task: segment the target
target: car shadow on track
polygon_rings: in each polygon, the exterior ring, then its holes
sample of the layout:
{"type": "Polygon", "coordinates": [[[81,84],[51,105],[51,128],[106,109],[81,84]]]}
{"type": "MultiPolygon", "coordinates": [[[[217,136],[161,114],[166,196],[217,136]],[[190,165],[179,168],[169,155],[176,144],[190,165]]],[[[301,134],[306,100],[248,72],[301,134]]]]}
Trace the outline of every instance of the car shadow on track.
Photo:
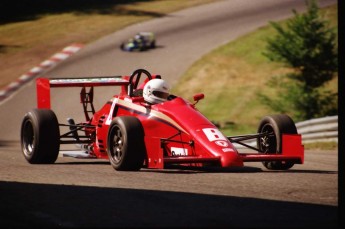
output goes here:
{"type": "Polygon", "coordinates": [[[166,169],[162,170],[149,170],[147,169],[143,171],[148,172],[170,173],[196,173],[301,173],[322,174],[338,174],[338,172],[337,171],[313,170],[299,170],[295,169],[285,170],[267,170],[256,167],[251,167],[247,166],[241,167],[231,167],[227,168],[209,167],[202,168],[188,167],[178,166],[175,166],[171,167],[167,167],[166,169]]]}
{"type": "Polygon", "coordinates": [[[165,46],[161,45],[156,45],[155,48],[150,48],[143,50],[139,51],[139,50],[134,51],[130,51],[122,50],[123,52],[128,53],[145,53],[154,52],[156,48],[157,49],[165,48],[165,46]]]}
{"type": "Polygon", "coordinates": [[[97,227],[206,227],[214,226],[227,227],[282,227],[311,227],[315,226],[328,228],[337,227],[338,221],[337,207],[315,204],[299,203],[230,196],[224,196],[178,192],[119,188],[112,188],[66,185],[37,184],[14,182],[6,182],[0,181],[0,187],[1,193],[0,197],[1,225],[5,227],[97,227]]]}
{"type": "MultiPolygon", "coordinates": [[[[338,174],[338,171],[316,170],[290,169],[288,170],[268,170],[257,167],[246,166],[240,167],[230,167],[226,168],[218,167],[199,167],[191,166],[173,165],[169,165],[162,169],[148,169],[144,167],[135,172],[152,173],[180,174],[206,173],[300,173],[323,174],[338,174]]],[[[59,166],[58,165],[101,165],[111,166],[109,161],[105,160],[95,159],[94,160],[90,159],[76,159],[79,161],[73,161],[57,162],[53,165],[59,166]]]]}

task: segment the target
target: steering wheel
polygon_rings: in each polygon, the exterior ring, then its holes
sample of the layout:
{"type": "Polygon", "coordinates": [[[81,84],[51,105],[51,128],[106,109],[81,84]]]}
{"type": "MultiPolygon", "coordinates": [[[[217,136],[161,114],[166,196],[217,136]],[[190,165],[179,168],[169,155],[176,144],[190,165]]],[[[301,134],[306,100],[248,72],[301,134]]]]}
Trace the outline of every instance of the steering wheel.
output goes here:
{"type": "Polygon", "coordinates": [[[146,76],[150,81],[152,78],[152,77],[150,73],[147,70],[143,69],[136,69],[132,74],[129,79],[129,85],[128,92],[129,96],[131,96],[133,95],[133,91],[137,89],[142,74],[146,75],[146,76]]]}

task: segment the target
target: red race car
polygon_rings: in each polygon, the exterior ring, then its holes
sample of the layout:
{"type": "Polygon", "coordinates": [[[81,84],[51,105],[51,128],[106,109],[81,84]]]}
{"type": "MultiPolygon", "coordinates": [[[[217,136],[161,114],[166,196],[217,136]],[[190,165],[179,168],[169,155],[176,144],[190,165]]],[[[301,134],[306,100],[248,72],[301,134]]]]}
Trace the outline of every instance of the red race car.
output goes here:
{"type": "Polygon", "coordinates": [[[195,104],[205,96],[201,94],[194,95],[194,104],[180,97],[167,93],[167,86],[159,75],[152,75],[144,69],[138,69],[129,76],[80,78],[38,78],[36,82],[38,108],[33,109],[25,114],[21,127],[21,146],[24,157],[31,164],[54,163],[58,157],[61,144],[77,144],[81,146],[80,153],[73,156],[78,157],[109,159],[112,166],[115,170],[139,170],[143,168],[162,169],[167,165],[172,164],[194,166],[215,166],[222,167],[243,166],[245,162],[254,162],[261,161],[267,169],[280,170],[290,169],[294,164],[304,164],[304,149],[301,138],[292,119],[288,116],[283,114],[272,115],[264,117],[259,124],[257,133],[248,135],[236,136],[224,136],[214,124],[198,111],[195,104]],[[85,122],[76,123],[70,118],[66,124],[59,123],[50,103],[50,90],[57,87],[81,87],[80,97],[85,116],[85,122]],[[93,105],[93,88],[102,86],[118,86],[122,89],[96,112],[93,105]],[[250,153],[241,153],[235,148],[236,143],[251,149],[250,153]],[[258,143],[254,147],[244,142],[250,139],[254,140],[258,143]],[[67,129],[65,133],[60,133],[63,128],[67,129]],[[159,99],[159,104],[153,101],[159,99]]]}

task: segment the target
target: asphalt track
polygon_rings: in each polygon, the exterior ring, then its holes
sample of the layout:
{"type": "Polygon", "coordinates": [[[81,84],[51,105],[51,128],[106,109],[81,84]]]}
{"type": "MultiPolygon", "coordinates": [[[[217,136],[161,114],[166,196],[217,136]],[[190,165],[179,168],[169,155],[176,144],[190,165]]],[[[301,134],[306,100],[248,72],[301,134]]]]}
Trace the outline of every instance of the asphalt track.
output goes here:
{"type": "MultiPolygon", "coordinates": [[[[60,157],[54,165],[29,165],[20,153],[19,138],[20,123],[25,112],[36,106],[35,85],[32,81],[0,105],[0,212],[0,226],[89,227],[155,227],[185,227],[217,226],[230,227],[288,227],[295,226],[334,227],[338,225],[338,155],[336,151],[307,151],[305,157],[305,165],[296,165],[289,171],[268,171],[259,163],[251,163],[242,168],[196,170],[192,169],[171,168],[164,170],[142,170],[138,172],[116,172],[107,161],[84,160],[60,157]]],[[[301,0],[286,0],[282,1],[268,0],[261,1],[237,0],[230,0],[210,4],[170,14],[160,18],[126,28],[96,41],[43,75],[53,77],[70,77],[128,75],[138,68],[144,68],[153,73],[160,74],[172,84],[176,83],[178,79],[191,64],[204,54],[219,46],[261,26],[266,25],[268,21],[284,19],[292,15],[291,9],[305,10],[305,2],[301,0]],[[158,48],[150,51],[139,53],[128,53],[120,51],[119,46],[122,41],[138,31],[151,31],[156,33],[158,48]]],[[[83,118],[79,101],[79,91],[71,89],[54,89],[52,105],[61,123],[68,117],[72,117],[79,121],[83,118]]],[[[118,90],[113,88],[96,90],[96,109],[118,90]]],[[[319,6],[326,6],[337,1],[319,1],[319,6]]]]}

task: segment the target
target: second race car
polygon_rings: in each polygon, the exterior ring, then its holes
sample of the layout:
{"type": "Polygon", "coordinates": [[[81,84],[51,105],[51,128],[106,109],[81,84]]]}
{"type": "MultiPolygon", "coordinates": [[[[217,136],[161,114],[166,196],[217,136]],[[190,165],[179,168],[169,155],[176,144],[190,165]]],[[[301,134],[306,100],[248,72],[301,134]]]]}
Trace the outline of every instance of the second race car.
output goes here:
{"type": "Polygon", "coordinates": [[[150,49],[152,49],[156,47],[156,41],[155,34],[151,32],[138,32],[133,38],[129,38],[128,40],[121,43],[120,48],[124,51],[144,51],[150,49]]]}

